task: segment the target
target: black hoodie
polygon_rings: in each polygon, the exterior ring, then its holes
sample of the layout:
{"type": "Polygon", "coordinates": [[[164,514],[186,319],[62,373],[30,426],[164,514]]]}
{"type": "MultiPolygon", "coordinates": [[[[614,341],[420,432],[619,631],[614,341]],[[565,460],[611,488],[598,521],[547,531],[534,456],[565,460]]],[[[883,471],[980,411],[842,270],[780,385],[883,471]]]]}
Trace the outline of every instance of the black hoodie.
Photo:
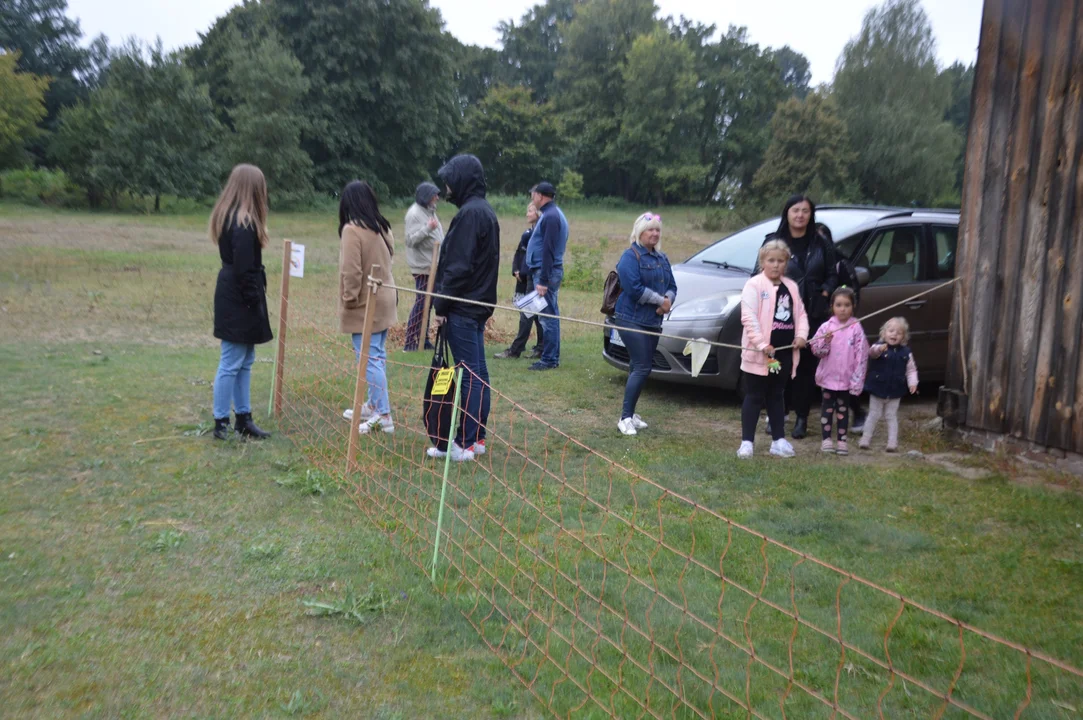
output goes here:
{"type": "MultiPolygon", "coordinates": [[[[437,172],[441,180],[450,189],[449,200],[460,208],[443,239],[435,281],[435,293],[492,304],[497,303],[497,287],[499,267],[500,235],[496,214],[485,198],[486,187],[482,163],[474,155],[459,155],[454,157],[437,172]]],[[[452,312],[484,322],[494,313],[491,308],[436,297],[433,304],[435,314],[445,317],[452,312]]]]}

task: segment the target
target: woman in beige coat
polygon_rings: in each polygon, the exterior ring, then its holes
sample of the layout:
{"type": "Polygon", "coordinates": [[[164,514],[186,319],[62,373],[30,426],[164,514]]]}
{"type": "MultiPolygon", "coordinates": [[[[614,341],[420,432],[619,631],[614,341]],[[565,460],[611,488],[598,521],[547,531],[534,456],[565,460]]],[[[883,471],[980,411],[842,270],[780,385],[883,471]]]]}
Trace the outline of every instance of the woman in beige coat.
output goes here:
{"type": "MultiPolygon", "coordinates": [[[[391,270],[394,242],[388,221],[380,214],[375,193],[367,182],[353,180],[342,191],[339,210],[340,260],[340,288],[338,304],[341,332],[351,334],[356,357],[359,362],[368,300],[368,277],[373,274],[373,267],[379,265],[378,277],[386,284],[394,284],[391,270]]],[[[392,288],[384,287],[372,296],[372,324],[366,371],[368,391],[366,401],[361,409],[359,432],[365,435],[377,429],[387,433],[394,433],[386,373],[386,345],[387,331],[397,320],[397,294],[392,288]]],[[[353,423],[353,411],[350,407],[342,415],[353,423]]]]}

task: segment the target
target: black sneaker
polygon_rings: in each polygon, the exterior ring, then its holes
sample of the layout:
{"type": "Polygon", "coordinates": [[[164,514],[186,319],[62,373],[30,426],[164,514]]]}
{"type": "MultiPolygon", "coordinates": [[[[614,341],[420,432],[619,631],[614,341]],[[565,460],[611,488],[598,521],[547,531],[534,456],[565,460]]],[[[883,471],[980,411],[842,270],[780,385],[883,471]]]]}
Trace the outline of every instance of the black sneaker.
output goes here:
{"type": "Polygon", "coordinates": [[[539,361],[532,364],[529,368],[529,370],[540,371],[544,371],[549,370],[556,369],[557,366],[551,365],[539,361]]]}

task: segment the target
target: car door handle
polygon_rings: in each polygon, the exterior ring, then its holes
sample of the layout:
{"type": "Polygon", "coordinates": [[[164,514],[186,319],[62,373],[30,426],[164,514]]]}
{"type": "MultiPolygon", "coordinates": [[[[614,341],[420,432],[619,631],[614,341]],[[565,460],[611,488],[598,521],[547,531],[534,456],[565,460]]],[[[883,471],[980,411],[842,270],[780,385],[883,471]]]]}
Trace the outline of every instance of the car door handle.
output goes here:
{"type": "Polygon", "coordinates": [[[904,303],[905,306],[913,310],[917,310],[926,304],[928,302],[925,300],[915,300],[904,303]]]}

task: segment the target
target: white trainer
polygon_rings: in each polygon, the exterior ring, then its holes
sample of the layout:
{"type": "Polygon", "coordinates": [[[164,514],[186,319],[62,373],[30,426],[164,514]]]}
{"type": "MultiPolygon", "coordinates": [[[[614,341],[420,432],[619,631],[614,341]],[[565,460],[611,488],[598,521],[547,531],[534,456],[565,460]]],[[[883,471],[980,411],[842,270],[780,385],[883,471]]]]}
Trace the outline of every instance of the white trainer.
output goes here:
{"type": "Polygon", "coordinates": [[[619,421],[617,426],[621,433],[627,436],[632,436],[637,435],[636,427],[632,418],[624,418],[619,421]]]}
{"type": "Polygon", "coordinates": [[[379,415],[373,415],[359,425],[359,433],[367,435],[376,429],[381,429],[384,433],[393,434],[395,429],[392,419],[390,415],[383,416],[379,415]]]}
{"type": "MultiPolygon", "coordinates": [[[[451,460],[455,462],[463,462],[472,461],[476,458],[473,451],[469,449],[463,449],[455,443],[451,443],[450,450],[451,460]]],[[[430,447],[427,451],[428,458],[441,459],[447,457],[448,452],[442,451],[435,447],[430,447]]]]}
{"type": "MultiPolygon", "coordinates": [[[[367,402],[361,406],[361,419],[365,420],[371,417],[374,413],[374,412],[370,404],[367,402]]],[[[349,421],[353,421],[353,408],[347,408],[342,415],[343,419],[349,421]]]]}
{"type": "Polygon", "coordinates": [[[639,414],[633,414],[631,419],[635,428],[638,430],[648,429],[649,425],[643,420],[639,414]]]}
{"type": "Polygon", "coordinates": [[[787,458],[795,457],[795,451],[792,445],[785,439],[780,439],[772,443],[770,451],[770,454],[778,457],[787,458]]]}
{"type": "Polygon", "coordinates": [[[754,449],[752,441],[742,441],[742,442],[737,452],[737,457],[740,459],[749,459],[753,457],[754,449]]]}

